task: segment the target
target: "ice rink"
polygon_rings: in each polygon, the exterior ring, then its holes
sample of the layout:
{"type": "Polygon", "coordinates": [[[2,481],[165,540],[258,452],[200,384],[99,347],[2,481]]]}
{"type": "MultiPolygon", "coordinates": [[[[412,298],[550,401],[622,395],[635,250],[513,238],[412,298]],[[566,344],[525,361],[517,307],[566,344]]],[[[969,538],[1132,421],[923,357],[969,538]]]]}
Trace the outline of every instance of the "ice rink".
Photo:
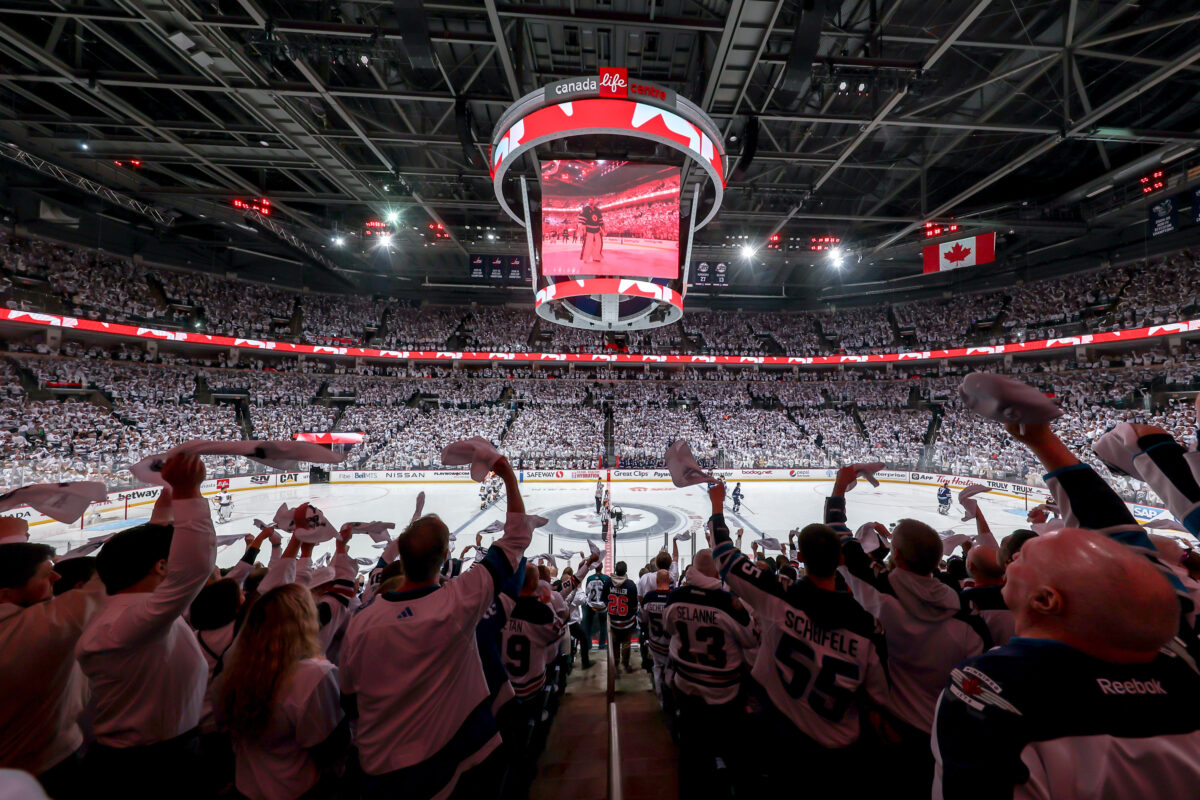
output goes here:
{"type": "MultiPolygon", "coordinates": [[[[397,534],[411,518],[419,491],[426,491],[425,512],[441,515],[456,538],[454,555],[475,542],[475,533],[505,516],[506,498],[481,510],[477,484],[462,482],[406,483],[339,483],[233,492],[235,506],[231,522],[215,525],[218,535],[254,533],[253,519],[270,520],[281,503],[294,506],[306,501],[318,507],[335,526],[351,521],[395,521],[397,534]]],[[[688,563],[694,550],[704,547],[703,525],[710,510],[703,486],[678,489],[667,482],[612,481],[613,503],[623,509],[626,525],[616,536],[616,560],[625,560],[634,573],[679,532],[693,531],[692,541],[679,543],[682,562],[688,563]]],[[[733,531],[744,527],[743,549],[749,551],[753,539],[765,536],[785,541],[789,530],[823,519],[823,503],[833,481],[747,481],[742,483],[745,498],[739,513],[732,513],[732,503],[727,500],[726,517],[733,531]]],[[[529,481],[521,484],[528,512],[547,517],[549,523],[536,531],[527,555],[587,550],[588,539],[603,547],[592,482],[529,481]]],[[[938,514],[934,486],[885,482],[877,489],[862,481],[846,496],[851,529],[874,520],[889,525],[906,516],[921,520],[940,530],[975,533],[975,521],[961,523],[962,509],[954,505],[949,516],[938,514]]],[[[38,525],[31,528],[31,538],[53,544],[60,553],[83,543],[86,539],[145,521],[151,513],[149,504],[131,510],[130,520],[114,519],[88,526],[38,525]]],[[[1025,523],[1025,500],[991,493],[979,496],[981,508],[998,540],[1025,523]]],[[[376,557],[380,551],[366,535],[353,537],[349,551],[354,557],[376,557]]],[[[234,564],[244,551],[241,543],[220,548],[218,563],[222,568],[234,564]]],[[[332,542],[316,546],[314,558],[333,550],[332,542]]],[[[497,535],[486,535],[484,541],[489,544],[497,535]]]]}
{"type": "Polygon", "coordinates": [[[581,244],[558,240],[544,240],[542,253],[543,265],[547,275],[607,275],[665,277],[678,276],[678,243],[609,236],[605,238],[602,260],[598,263],[580,261],[581,244]]]}

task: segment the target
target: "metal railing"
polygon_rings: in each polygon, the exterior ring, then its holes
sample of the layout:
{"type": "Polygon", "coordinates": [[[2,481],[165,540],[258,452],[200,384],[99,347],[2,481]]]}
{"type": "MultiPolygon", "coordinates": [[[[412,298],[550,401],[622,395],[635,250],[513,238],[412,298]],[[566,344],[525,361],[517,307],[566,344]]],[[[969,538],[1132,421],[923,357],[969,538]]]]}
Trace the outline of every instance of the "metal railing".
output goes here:
{"type": "Polygon", "coordinates": [[[615,694],[618,659],[616,653],[611,626],[606,619],[607,635],[607,674],[606,701],[608,729],[608,800],[623,800],[623,776],[621,766],[620,741],[615,694]]]}

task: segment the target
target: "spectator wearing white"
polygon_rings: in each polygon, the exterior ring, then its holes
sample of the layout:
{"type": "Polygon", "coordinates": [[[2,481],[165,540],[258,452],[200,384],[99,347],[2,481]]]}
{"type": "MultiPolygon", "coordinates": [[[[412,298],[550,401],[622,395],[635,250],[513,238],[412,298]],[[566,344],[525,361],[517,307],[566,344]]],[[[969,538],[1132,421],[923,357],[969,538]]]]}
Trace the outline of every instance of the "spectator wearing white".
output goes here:
{"type": "Polygon", "coordinates": [[[341,678],[343,695],[358,714],[356,742],[364,776],[363,797],[420,800],[447,797],[496,797],[501,786],[496,774],[500,740],[473,631],[514,571],[531,539],[533,521],[525,515],[516,475],[503,457],[492,467],[506,485],[508,512],[504,535],[492,544],[481,564],[442,584],[439,572],[449,555],[449,530],[439,518],[430,514],[413,521],[397,539],[405,580],[399,591],[384,591],[349,623],[342,651],[341,678]]]}
{"type": "Polygon", "coordinates": [[[195,455],[172,456],[161,473],[169,488],[173,526],[151,522],[116,534],[104,545],[97,558],[97,571],[109,595],[105,609],[90,621],[76,648],[80,665],[91,684],[96,707],[94,726],[96,740],[87,754],[87,766],[98,786],[118,787],[126,798],[159,798],[164,786],[172,786],[176,796],[190,796],[195,790],[193,781],[180,779],[193,774],[197,735],[207,681],[207,665],[193,632],[182,616],[210,576],[215,557],[215,535],[207,504],[199,492],[206,470],[195,455]]]}
{"type": "Polygon", "coordinates": [[[933,576],[942,557],[942,540],[927,524],[911,519],[900,520],[892,531],[892,557],[896,568],[890,572],[880,572],[846,525],[845,491],[858,477],[853,466],[839,469],[830,497],[826,501],[825,522],[843,537],[842,548],[844,563],[840,570],[856,600],[882,623],[885,633],[891,686],[889,710],[901,742],[893,749],[897,767],[912,775],[918,788],[930,785],[933,765],[928,748],[937,697],[954,667],[965,659],[991,648],[991,636],[982,619],[964,609],[959,594],[933,576]]]}
{"type": "Polygon", "coordinates": [[[264,593],[251,607],[226,666],[214,688],[214,712],[233,737],[236,763],[235,785],[240,794],[252,800],[292,800],[298,797],[331,797],[337,777],[330,767],[349,739],[340,702],[337,668],[325,658],[318,635],[319,619],[311,592],[298,584],[288,583],[264,593]]]}
{"type": "MultiPolygon", "coordinates": [[[[74,655],[75,645],[90,620],[104,606],[104,585],[95,577],[83,587],[53,597],[52,588],[58,577],[52,561],[53,548],[44,544],[16,541],[0,545],[0,648],[6,655],[0,662],[0,680],[6,700],[0,705],[0,768],[25,770],[38,778],[47,793],[59,800],[85,797],[89,793],[81,771],[83,736],[77,720],[88,698],[87,685],[74,655]]],[[[23,520],[0,516],[0,534],[6,535],[26,526],[23,520]]]]}

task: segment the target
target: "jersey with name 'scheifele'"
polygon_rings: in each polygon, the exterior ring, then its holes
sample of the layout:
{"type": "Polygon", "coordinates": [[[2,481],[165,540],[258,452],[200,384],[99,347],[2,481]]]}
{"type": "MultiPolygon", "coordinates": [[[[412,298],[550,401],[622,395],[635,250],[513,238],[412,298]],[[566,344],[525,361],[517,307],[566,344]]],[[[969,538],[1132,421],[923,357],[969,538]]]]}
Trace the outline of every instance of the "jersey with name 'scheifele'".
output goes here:
{"type": "Polygon", "coordinates": [[[607,601],[607,587],[611,579],[607,576],[593,574],[587,578],[585,584],[586,602],[589,607],[594,610],[605,610],[607,601]]]}
{"type": "Polygon", "coordinates": [[[762,629],[762,642],[751,676],[763,689],[775,708],[794,723],[800,731],[823,747],[836,748],[852,745],[861,735],[859,707],[864,695],[881,708],[888,702],[888,685],[883,663],[885,649],[883,633],[878,621],[864,610],[849,593],[822,590],[805,578],[784,589],[774,576],[766,573],[726,542],[713,551],[731,589],[753,607],[762,629]]]}
{"type": "Polygon", "coordinates": [[[501,653],[509,675],[509,680],[518,698],[526,698],[536,695],[544,686],[546,666],[553,658],[563,627],[549,605],[531,596],[522,596],[515,600],[501,595],[500,600],[507,613],[507,618],[501,630],[501,653]]]}
{"type": "Polygon", "coordinates": [[[636,583],[630,579],[626,579],[619,584],[615,580],[610,582],[608,586],[605,600],[610,624],[613,629],[623,630],[632,628],[637,620],[638,597],[636,583]]]}
{"type": "Polygon", "coordinates": [[[1162,800],[1200,797],[1200,673],[1178,640],[1148,664],[1116,664],[1096,659],[1057,641],[1014,637],[1008,644],[968,660],[953,671],[938,704],[933,734],[936,767],[933,798],[987,800],[1018,798],[1086,800],[1162,800]]]}
{"type": "Polygon", "coordinates": [[[665,613],[669,592],[660,591],[656,589],[643,596],[640,600],[641,615],[647,635],[647,643],[652,652],[659,656],[665,657],[669,654],[670,636],[665,624],[665,613]]]}
{"type": "Polygon", "coordinates": [[[670,635],[669,656],[670,679],[676,690],[715,704],[730,702],[738,696],[747,668],[746,651],[758,646],[746,608],[736,606],[732,595],[722,590],[685,585],[671,592],[664,615],[665,626],[670,635]]]}

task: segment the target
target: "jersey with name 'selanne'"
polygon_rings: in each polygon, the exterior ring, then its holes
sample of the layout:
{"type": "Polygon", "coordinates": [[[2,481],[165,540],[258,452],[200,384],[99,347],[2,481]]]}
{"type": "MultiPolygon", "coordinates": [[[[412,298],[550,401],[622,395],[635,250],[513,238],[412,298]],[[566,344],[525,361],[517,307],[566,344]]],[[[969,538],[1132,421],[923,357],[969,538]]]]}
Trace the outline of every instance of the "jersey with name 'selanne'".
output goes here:
{"type": "Polygon", "coordinates": [[[733,596],[725,591],[684,584],[670,594],[664,616],[665,626],[670,636],[669,665],[671,680],[677,691],[714,703],[727,703],[737,698],[747,670],[746,651],[758,646],[746,608],[735,605],[733,596]]]}

